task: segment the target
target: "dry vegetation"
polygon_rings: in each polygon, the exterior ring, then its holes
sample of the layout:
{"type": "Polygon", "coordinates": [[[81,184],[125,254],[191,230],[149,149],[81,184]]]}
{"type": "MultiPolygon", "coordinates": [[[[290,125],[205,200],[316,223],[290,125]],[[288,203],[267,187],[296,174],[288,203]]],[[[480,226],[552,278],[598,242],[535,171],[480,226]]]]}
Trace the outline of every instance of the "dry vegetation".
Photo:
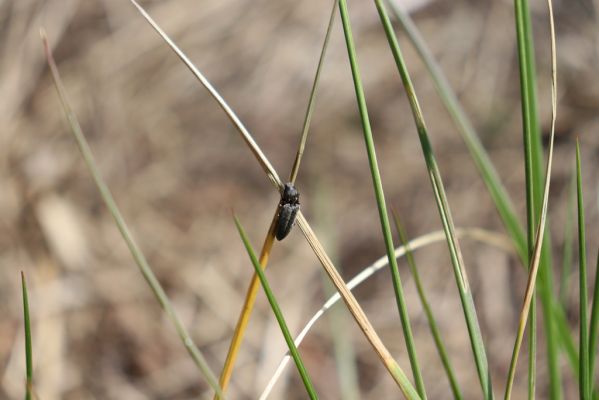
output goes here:
{"type": "MultiPolygon", "coordinates": [[[[231,208],[238,214],[256,247],[260,246],[279,198],[223,113],[126,0],[0,0],[0,398],[22,398],[24,367],[19,269],[29,276],[33,323],[36,389],[41,399],[189,399],[209,391],[140,275],[97,192],[70,135],[45,63],[38,31],[44,25],[72,102],[104,175],[146,256],[214,370],[220,370],[252,269],[232,221],[231,208]]],[[[282,176],[290,171],[329,10],[322,1],[170,0],[143,3],[231,103],[282,176]]],[[[311,135],[298,181],[304,211],[348,279],[383,254],[384,250],[341,30],[337,21],[322,80],[311,135]]],[[[519,92],[511,1],[431,1],[412,14],[463,102],[521,212],[524,203],[519,92]]],[[[556,1],[559,90],[557,136],[550,209],[556,273],[560,268],[567,189],[574,163],[573,139],[580,136],[585,167],[589,258],[593,261],[596,250],[599,106],[597,4],[591,0],[556,1]]],[[[412,237],[438,229],[440,225],[409,109],[375,9],[370,2],[351,1],[350,6],[388,204],[400,212],[412,237]]],[[[479,243],[464,242],[464,250],[496,386],[504,383],[526,277],[514,256],[479,243]]],[[[473,226],[502,231],[502,226],[464,145],[406,39],[402,41],[431,133],[457,226],[473,226]]],[[[326,298],[319,264],[300,234],[293,232],[284,242],[276,244],[268,274],[293,333],[298,330],[326,298]]],[[[415,254],[467,399],[480,394],[445,245],[437,245],[415,254]]],[[[261,292],[231,387],[231,399],[256,398],[287,348],[261,292]]],[[[381,271],[356,294],[381,336],[403,367],[408,366],[388,271],[381,271]]],[[[431,399],[448,398],[448,387],[404,261],[400,265],[428,392],[431,399]]],[[[322,398],[339,398],[329,321],[321,321],[300,350],[322,398]]],[[[395,398],[397,389],[349,318],[345,322],[356,352],[362,399],[395,398]]],[[[542,116],[545,132],[550,122],[549,52],[545,2],[532,1],[542,116]]],[[[272,398],[304,398],[296,373],[291,367],[272,398]]],[[[576,384],[564,362],[567,394],[576,394],[576,384]]],[[[517,378],[514,398],[521,398],[526,380],[517,378]]],[[[546,373],[540,369],[539,397],[544,398],[546,373]]],[[[578,307],[573,301],[568,315],[574,326],[578,307]]]]}

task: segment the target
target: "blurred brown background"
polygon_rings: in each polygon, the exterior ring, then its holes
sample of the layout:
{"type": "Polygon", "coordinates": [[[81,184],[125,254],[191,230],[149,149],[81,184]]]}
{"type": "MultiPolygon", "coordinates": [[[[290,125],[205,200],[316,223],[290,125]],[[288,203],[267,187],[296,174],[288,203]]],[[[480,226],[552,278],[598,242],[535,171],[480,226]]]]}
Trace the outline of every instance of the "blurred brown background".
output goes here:
{"type": "MultiPolygon", "coordinates": [[[[0,398],[23,398],[24,360],[19,269],[26,272],[31,290],[36,389],[40,399],[177,399],[208,398],[210,393],[138,271],[98,193],[70,135],[43,56],[39,27],[46,29],[71,100],[103,174],[150,263],[213,369],[220,370],[252,269],[232,222],[231,209],[237,213],[256,248],[260,247],[279,197],[221,110],[126,0],[0,0],[0,398]]],[[[289,175],[331,4],[327,1],[167,0],[142,3],[230,102],[282,177],[289,175]]],[[[512,1],[420,1],[406,4],[468,112],[523,218],[523,179],[519,90],[512,1]]],[[[298,181],[303,211],[348,279],[385,253],[340,22],[337,17],[318,96],[311,134],[298,181]]],[[[590,260],[594,261],[596,246],[599,105],[597,2],[590,0],[555,1],[558,42],[559,95],[556,150],[550,205],[556,277],[561,267],[567,192],[573,165],[575,136],[582,140],[590,260]]],[[[350,10],[388,205],[399,211],[412,238],[441,228],[409,108],[373,3],[350,0],[350,10]]],[[[515,257],[484,244],[462,241],[497,392],[503,390],[525,283],[524,272],[515,257]]],[[[457,226],[504,230],[463,143],[441,103],[423,67],[404,36],[400,36],[443,175],[457,226]]],[[[481,397],[446,246],[438,244],[415,254],[466,398],[481,397]]],[[[326,299],[320,266],[299,231],[295,229],[285,241],[275,245],[268,274],[293,333],[297,332],[326,299]]],[[[262,291],[232,380],[231,399],[257,398],[286,348],[262,291]]],[[[355,292],[381,336],[402,366],[409,369],[388,271],[384,269],[355,292]]],[[[300,350],[322,399],[338,399],[341,395],[331,336],[331,320],[318,322],[300,350]]],[[[360,399],[398,398],[399,392],[342,306],[340,331],[348,335],[356,354],[360,399]]],[[[450,392],[404,260],[400,264],[429,398],[450,398],[450,392]]],[[[546,3],[531,1],[539,72],[540,113],[547,142],[550,117],[549,43],[546,3]]],[[[292,364],[271,398],[304,399],[305,395],[292,364]]],[[[577,333],[576,266],[574,262],[568,316],[577,333]]],[[[547,397],[544,346],[540,338],[538,398],[547,397]]],[[[526,352],[524,348],[516,385],[515,399],[525,394],[526,352]]],[[[567,399],[577,396],[577,383],[562,359],[567,399]]]]}

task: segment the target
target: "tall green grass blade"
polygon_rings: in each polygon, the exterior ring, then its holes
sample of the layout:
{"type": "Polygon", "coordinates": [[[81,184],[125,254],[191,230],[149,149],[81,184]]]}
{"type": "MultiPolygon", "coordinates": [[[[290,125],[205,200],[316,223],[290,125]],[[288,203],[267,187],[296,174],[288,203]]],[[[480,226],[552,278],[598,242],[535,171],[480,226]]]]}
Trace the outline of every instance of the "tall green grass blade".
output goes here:
{"type": "Polygon", "coordinates": [[[380,175],[374,145],[370,123],[357,60],[346,0],[340,0],[339,4],[348,54],[361,120],[368,157],[382,230],[384,238],[397,305],[402,325],[404,336],[417,391],[422,398],[426,398],[425,388],[419,366],[408,313],[396,259],[394,255],[394,247],[380,175]]]}
{"type": "Polygon", "coordinates": [[[32,344],[31,325],[29,308],[28,291],[25,276],[23,271],[21,271],[22,288],[23,308],[24,322],[25,344],[26,368],[26,389],[25,400],[32,400],[33,396],[33,365],[32,344]]]}
{"type": "Polygon", "coordinates": [[[393,212],[394,220],[401,242],[405,249],[406,258],[411,272],[413,276],[417,291],[419,297],[423,308],[440,358],[451,388],[453,395],[455,399],[462,399],[463,396],[452,365],[446,350],[442,337],[431,308],[421,281],[420,274],[415,262],[414,256],[408,241],[408,237],[397,213],[393,212]]]}
{"type": "Polygon", "coordinates": [[[71,107],[63,84],[48,45],[45,33],[41,31],[47,59],[62,106],[74,137],[81,153],[99,191],[104,202],[109,210],[139,269],[165,313],[173,325],[187,351],[209,385],[222,397],[222,392],[215,375],[210,368],[205,358],[196,345],[176,313],[165,292],[149,265],[141,250],[136,243],[108,187],[104,181],[96,164],[94,157],[81,129],[79,122],[71,107]]]}
{"type": "Polygon", "coordinates": [[[460,249],[440,173],[437,165],[419,104],[396,37],[385,8],[381,0],[375,0],[378,12],[410,103],[423,153],[435,195],[444,230],[446,234],[454,272],[467,325],[478,374],[484,398],[489,399],[493,398],[492,386],[486,353],[470,288],[460,249]]]}
{"type": "Polygon", "coordinates": [[[587,306],[588,304],[588,295],[586,257],[586,244],[584,214],[584,207],[582,185],[582,177],[580,151],[579,143],[577,139],[576,148],[577,193],[578,218],[579,282],[579,345],[580,352],[579,363],[579,395],[581,400],[589,400],[591,397],[589,367],[589,339],[587,306]]]}
{"type": "Polygon", "coordinates": [[[589,332],[589,372],[591,391],[595,391],[595,361],[597,350],[597,341],[599,338],[599,251],[598,253],[595,272],[595,280],[594,285],[590,327],[589,332]]]}
{"type": "Polygon", "coordinates": [[[310,399],[319,399],[311,382],[311,380],[295,345],[277,301],[273,293],[263,270],[245,232],[238,219],[234,216],[235,223],[242,240],[257,274],[280,327],[286,342],[288,346],[310,399]]]}
{"type": "MultiPolygon", "coordinates": [[[[534,159],[530,154],[534,152],[531,137],[530,119],[536,119],[536,112],[530,115],[525,114],[530,111],[530,105],[523,108],[525,147],[525,168],[527,176],[527,188],[528,236],[531,253],[527,286],[511,360],[505,392],[505,399],[510,400],[519,353],[528,317],[531,316],[531,325],[536,322],[535,290],[538,270],[541,264],[547,213],[548,201],[552,167],[557,107],[557,77],[555,33],[552,3],[548,0],[551,47],[551,68],[552,72],[551,89],[551,99],[552,111],[550,145],[546,170],[544,174],[546,176],[541,200],[542,200],[538,224],[535,228],[536,205],[534,176],[532,172],[534,159]],[[532,244],[529,240],[534,237],[532,244]],[[531,235],[532,228],[535,232],[531,235]]],[[[535,399],[536,365],[536,325],[530,327],[529,347],[528,392],[528,398],[535,399]]],[[[521,77],[529,78],[528,73],[534,74],[534,68],[526,73],[522,72],[531,66],[531,62],[521,55],[521,77]],[[527,65],[522,64],[525,59],[527,65]]],[[[523,103],[528,102],[523,98],[530,95],[530,89],[522,82],[522,91],[523,103]]],[[[520,51],[533,43],[519,43],[520,51]]],[[[534,104],[535,98],[534,92],[532,96],[534,104]]],[[[546,296],[551,292],[545,292],[546,296]]],[[[540,152],[543,149],[536,149],[540,152]]],[[[553,326],[550,320],[549,325],[553,326]]]]}
{"type": "MultiPolygon", "coordinates": [[[[519,60],[523,128],[524,154],[525,164],[528,244],[529,254],[532,254],[535,231],[538,223],[535,218],[541,213],[542,203],[543,158],[538,119],[534,51],[530,13],[527,0],[514,0],[516,28],[519,60]]],[[[544,312],[545,331],[547,346],[550,389],[550,399],[560,399],[562,392],[558,361],[559,349],[557,345],[554,330],[551,266],[548,235],[542,255],[539,277],[542,288],[541,296],[544,312]]],[[[529,381],[534,379],[535,371],[529,371],[529,381]]],[[[537,357],[534,353],[529,357],[537,357]]]]}

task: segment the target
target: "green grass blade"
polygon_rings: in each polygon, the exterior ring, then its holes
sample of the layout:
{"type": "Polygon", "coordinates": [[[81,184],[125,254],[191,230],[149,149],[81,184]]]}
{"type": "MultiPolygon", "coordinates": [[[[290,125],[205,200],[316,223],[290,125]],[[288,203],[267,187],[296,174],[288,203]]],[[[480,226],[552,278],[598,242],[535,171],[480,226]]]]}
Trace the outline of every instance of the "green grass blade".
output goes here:
{"type": "Polygon", "coordinates": [[[79,123],[68,101],[66,92],[48,45],[45,34],[42,30],[42,37],[47,59],[62,106],[74,137],[81,153],[99,191],[104,202],[109,210],[139,269],[147,283],[177,332],[183,344],[208,384],[222,397],[222,392],[215,375],[210,368],[204,356],[197,347],[176,313],[161,285],[149,265],[141,250],[136,243],[108,187],[102,178],[88,143],[84,136],[79,123]]]}
{"type": "Polygon", "coordinates": [[[443,342],[442,337],[431,308],[421,281],[419,271],[416,265],[412,250],[409,244],[407,235],[403,226],[400,221],[398,214],[394,212],[393,214],[395,223],[402,245],[405,249],[405,253],[407,261],[414,279],[418,295],[421,301],[436,347],[451,388],[453,395],[455,399],[462,399],[463,397],[458,381],[443,342]]]}
{"type": "Polygon", "coordinates": [[[455,234],[455,230],[440,173],[437,165],[419,104],[396,37],[385,8],[381,0],[374,0],[392,52],[409,99],[427,167],[435,195],[442,222],[446,235],[457,284],[469,334],[478,374],[484,398],[493,399],[493,394],[487,358],[467,276],[458,242],[455,234]]]}
{"type": "Polygon", "coordinates": [[[394,255],[394,247],[380,175],[374,145],[370,123],[357,60],[346,0],[340,0],[339,4],[347,48],[361,120],[368,157],[382,230],[391,272],[394,290],[407,348],[417,391],[422,398],[426,398],[425,388],[419,366],[408,313],[396,259],[394,255]]]}
{"type": "MultiPolygon", "coordinates": [[[[536,78],[532,32],[530,13],[527,0],[514,0],[516,29],[519,59],[523,131],[526,189],[528,246],[529,254],[532,254],[535,231],[538,223],[536,219],[541,212],[542,204],[543,157],[537,108],[536,78]]],[[[561,377],[559,372],[558,357],[559,350],[554,332],[552,289],[551,265],[549,249],[549,238],[547,234],[539,273],[540,283],[542,287],[541,300],[543,304],[547,347],[550,390],[550,399],[561,399],[561,377]]],[[[529,380],[534,378],[535,371],[529,371],[529,380]]],[[[536,357],[533,353],[529,357],[536,357]]]]}
{"type": "Polygon", "coordinates": [[[237,218],[238,217],[234,217],[235,223],[242,240],[257,274],[280,327],[305,387],[310,399],[319,399],[311,382],[310,378],[304,366],[303,362],[295,345],[277,301],[273,293],[263,270],[242,226],[237,218]]]}
{"type": "MultiPolygon", "coordinates": [[[[551,99],[552,111],[550,145],[546,170],[544,174],[546,176],[541,200],[542,200],[538,224],[535,228],[536,194],[539,190],[535,188],[533,169],[534,161],[532,154],[532,133],[529,119],[536,119],[536,114],[527,116],[525,112],[530,112],[529,106],[523,106],[523,111],[525,146],[525,167],[527,178],[527,200],[529,249],[531,249],[528,280],[524,301],[519,319],[519,323],[508,374],[508,378],[505,391],[505,399],[510,400],[520,348],[528,317],[536,324],[535,301],[535,291],[537,276],[541,263],[546,227],[547,210],[552,167],[555,132],[555,125],[557,110],[557,77],[555,33],[552,3],[548,0],[549,18],[551,45],[551,68],[552,72],[551,89],[551,99]],[[531,245],[531,237],[535,238],[531,245]],[[531,235],[532,228],[536,231],[531,235]]],[[[530,333],[529,357],[530,357],[528,373],[528,398],[535,399],[536,365],[536,326],[531,326],[530,333]]],[[[527,70],[531,63],[521,53],[521,71],[522,81],[530,76],[522,70],[527,70]],[[528,65],[523,65],[524,59],[528,65]]],[[[530,94],[530,89],[522,82],[522,89],[523,104],[527,102],[524,98],[530,94]]],[[[519,43],[520,51],[533,43],[519,43]]],[[[553,325],[552,321],[553,317],[548,315],[545,319],[550,319],[549,326],[553,325]]],[[[534,65],[531,73],[534,75],[534,65]]],[[[546,297],[550,292],[544,292],[546,297]]],[[[533,92],[533,101],[535,96],[533,92]]]]}
{"type": "MultiPolygon", "coordinates": [[[[544,237],[548,203],[548,199],[551,177],[551,172],[553,157],[553,150],[555,131],[555,80],[553,80],[553,110],[554,116],[552,120],[552,126],[549,153],[546,174],[546,180],[543,193],[543,201],[541,213],[538,226],[535,235],[535,240],[529,270],[529,274],[525,296],[519,320],[519,324],[508,375],[508,380],[506,385],[505,398],[507,400],[511,399],[511,394],[520,347],[530,311],[535,289],[536,277],[540,263],[544,237]]],[[[529,396],[534,394],[534,388],[531,392],[529,387],[529,396]]],[[[534,379],[535,375],[529,375],[529,379],[534,379]]]]}
{"type": "Polygon", "coordinates": [[[26,368],[26,389],[25,400],[32,400],[33,396],[33,366],[31,325],[29,307],[28,293],[25,276],[23,271],[21,271],[22,288],[23,308],[24,322],[25,344],[26,368]]]}
{"type": "Polygon", "coordinates": [[[591,396],[590,388],[589,361],[588,313],[587,312],[588,296],[587,289],[586,246],[583,197],[582,186],[582,174],[581,169],[580,148],[577,140],[576,147],[577,194],[578,215],[579,269],[579,315],[579,347],[580,351],[579,364],[579,395],[581,400],[589,400],[591,396]]]}
{"type": "Polygon", "coordinates": [[[589,372],[591,391],[594,391],[595,361],[597,350],[597,341],[599,337],[599,251],[598,253],[596,265],[592,307],[591,313],[589,335],[589,372]]]}

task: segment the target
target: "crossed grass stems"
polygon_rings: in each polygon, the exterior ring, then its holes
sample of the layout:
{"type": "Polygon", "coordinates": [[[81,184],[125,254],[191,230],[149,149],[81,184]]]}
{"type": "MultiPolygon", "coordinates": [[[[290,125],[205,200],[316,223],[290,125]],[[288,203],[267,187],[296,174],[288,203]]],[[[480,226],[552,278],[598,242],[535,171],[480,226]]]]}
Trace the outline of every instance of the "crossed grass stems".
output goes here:
{"type": "MultiPolygon", "coordinates": [[[[319,77],[337,5],[339,5],[362,123],[379,212],[401,320],[416,386],[414,387],[380,340],[353,296],[347,288],[300,211],[297,223],[365,335],[407,398],[427,398],[419,369],[397,265],[376,157],[353,41],[346,2],[335,0],[332,11],[309,101],[299,146],[290,177],[290,183],[296,179],[305,145],[319,77]]],[[[276,212],[270,227],[260,256],[259,267],[254,275],[236,331],[227,360],[219,385],[204,359],[179,320],[132,238],[108,190],[98,173],[74,115],[70,109],[55,66],[48,50],[47,55],[64,108],[78,143],[105,200],[108,205],[140,268],[177,330],[186,347],[218,397],[223,398],[236,356],[256,295],[259,269],[266,267],[273,241],[276,212]]],[[[439,172],[434,157],[420,108],[391,24],[383,3],[379,0],[374,0],[409,99],[441,216],[468,327],[484,398],[493,398],[493,394],[484,347],[465,270],[439,172]]],[[[552,48],[552,127],[550,147],[538,226],[534,227],[535,207],[530,206],[533,217],[529,217],[529,279],[510,370],[505,397],[509,398],[518,354],[533,295],[537,272],[540,264],[547,205],[554,135],[556,86],[555,77],[555,46],[551,2],[548,1],[550,13],[552,48]]],[[[135,1],[131,0],[140,12],[212,95],[232,121],[274,185],[281,191],[282,183],[276,172],[239,119],[210,83],[185,55],[135,1]]],[[[507,213],[493,195],[509,233],[514,229],[512,221],[504,216],[510,212],[508,199],[507,213]]],[[[397,17],[409,34],[410,20],[401,11],[394,8],[397,17]]],[[[529,367],[529,396],[534,396],[534,362],[529,367]]],[[[483,161],[483,166],[478,165],[486,183],[490,185],[483,161]]],[[[456,399],[462,396],[449,376],[456,399]]],[[[520,255],[522,255],[522,245],[513,238],[520,255]]],[[[521,58],[521,77],[530,72],[523,68],[521,58]]],[[[417,36],[409,35],[418,49],[417,36]]],[[[304,382],[311,397],[316,395],[309,390],[310,383],[304,382]]],[[[534,132],[525,125],[525,132],[531,136],[534,132]]],[[[534,361],[536,350],[533,345],[531,357],[534,361]]],[[[588,378],[588,363],[583,375],[588,378]]],[[[527,204],[533,204],[532,200],[527,195],[527,204]]],[[[532,302],[532,315],[534,320],[534,302],[532,302]]],[[[459,125],[461,120],[452,114],[459,125]]],[[[480,161],[480,153],[474,158],[480,161]]],[[[413,272],[418,270],[410,264],[413,272]]],[[[252,254],[251,245],[247,251],[252,254]]],[[[243,238],[242,228],[238,225],[243,238]]]]}

